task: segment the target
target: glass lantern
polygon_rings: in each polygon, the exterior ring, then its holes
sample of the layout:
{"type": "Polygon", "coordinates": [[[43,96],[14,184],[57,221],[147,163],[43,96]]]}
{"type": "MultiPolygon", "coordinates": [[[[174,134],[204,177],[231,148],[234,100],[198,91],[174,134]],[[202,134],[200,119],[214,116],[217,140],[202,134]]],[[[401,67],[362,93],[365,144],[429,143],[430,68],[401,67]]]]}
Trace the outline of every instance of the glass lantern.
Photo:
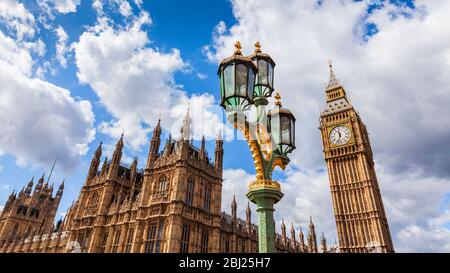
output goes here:
{"type": "Polygon", "coordinates": [[[218,73],[220,78],[220,83],[221,105],[226,111],[232,111],[241,112],[247,109],[249,105],[253,103],[253,93],[255,81],[256,67],[251,60],[245,57],[235,55],[235,56],[223,61],[220,65],[218,73]]]}
{"type": "Polygon", "coordinates": [[[269,111],[268,116],[268,128],[274,142],[278,150],[282,155],[286,155],[291,152],[295,149],[295,118],[293,114],[289,110],[284,108],[279,107],[269,111]]]}
{"type": "Polygon", "coordinates": [[[261,52],[261,47],[258,41],[255,45],[255,53],[250,56],[250,57],[257,66],[258,72],[256,75],[254,94],[255,97],[265,97],[267,98],[271,96],[274,89],[274,69],[275,63],[269,55],[261,52]]]}

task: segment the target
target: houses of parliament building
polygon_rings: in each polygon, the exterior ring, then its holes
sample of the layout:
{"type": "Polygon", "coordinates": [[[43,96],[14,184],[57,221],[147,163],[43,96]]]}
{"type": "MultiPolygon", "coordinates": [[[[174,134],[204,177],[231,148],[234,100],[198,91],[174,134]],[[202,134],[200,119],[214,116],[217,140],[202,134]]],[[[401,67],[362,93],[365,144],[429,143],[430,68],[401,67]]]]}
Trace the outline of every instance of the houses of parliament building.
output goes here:
{"type": "MultiPolygon", "coordinates": [[[[147,160],[144,170],[138,170],[138,159],[134,158],[130,168],[121,164],[123,145],[123,134],[117,143],[111,159],[105,158],[102,163],[102,143],[96,150],[89,167],[84,184],[77,199],[68,210],[64,218],[55,224],[55,217],[64,189],[64,181],[53,196],[53,185],[49,185],[42,176],[33,189],[33,179],[18,193],[14,192],[9,196],[0,215],[0,252],[7,253],[15,252],[20,253],[42,252],[55,253],[79,252],[88,253],[234,253],[241,252],[254,253],[258,251],[258,228],[251,220],[251,210],[247,205],[245,221],[237,217],[237,203],[233,198],[230,215],[222,211],[223,139],[216,138],[213,163],[209,158],[203,137],[200,148],[195,147],[190,139],[190,117],[188,112],[182,124],[180,139],[172,140],[170,136],[162,147],[160,121],[154,128],[147,160]]],[[[382,252],[393,252],[393,247],[375,174],[367,131],[356,112],[346,98],[345,91],[336,79],[330,66],[330,82],[327,88],[327,107],[321,116],[321,130],[331,189],[339,243],[339,247],[328,248],[323,232],[318,242],[314,225],[311,218],[306,239],[301,228],[298,233],[291,224],[289,238],[283,220],[280,234],[276,235],[276,252],[314,253],[321,252],[369,252],[368,244],[375,242],[375,246],[382,252]]]]}

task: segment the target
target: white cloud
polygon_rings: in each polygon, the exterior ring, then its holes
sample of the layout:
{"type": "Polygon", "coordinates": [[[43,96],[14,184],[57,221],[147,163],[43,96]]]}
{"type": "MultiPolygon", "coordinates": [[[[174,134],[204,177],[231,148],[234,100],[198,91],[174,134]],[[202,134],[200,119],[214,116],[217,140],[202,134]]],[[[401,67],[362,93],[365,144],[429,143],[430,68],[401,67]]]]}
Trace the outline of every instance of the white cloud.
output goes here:
{"type": "Polygon", "coordinates": [[[14,66],[15,69],[19,70],[20,73],[27,75],[31,75],[32,71],[33,62],[32,58],[27,50],[17,45],[15,41],[10,37],[4,35],[3,32],[0,32],[0,59],[5,62],[10,66],[14,66]]]}
{"type": "MultiPolygon", "coordinates": [[[[31,54],[42,56],[45,52],[45,45],[41,39],[30,41],[30,37],[25,37],[19,33],[25,33],[18,30],[17,35],[11,34],[10,36],[0,31],[0,123],[4,129],[0,137],[0,146],[1,154],[9,154],[15,156],[17,165],[24,166],[28,164],[46,166],[57,156],[62,167],[66,171],[74,170],[81,156],[86,153],[88,144],[93,138],[95,134],[93,127],[94,118],[90,102],[71,97],[69,90],[62,88],[36,77],[42,76],[44,67],[38,67],[33,74],[35,63],[31,54]]],[[[4,18],[27,18],[31,22],[31,16],[26,15],[30,13],[21,5],[15,5],[10,1],[2,2],[0,4],[0,10],[5,7],[5,3],[9,4],[8,8],[15,8],[6,12],[0,11],[0,16],[4,18]]]]}
{"type": "MultiPolygon", "coordinates": [[[[245,219],[245,212],[247,207],[248,199],[244,196],[248,191],[248,185],[253,179],[254,181],[254,176],[241,169],[224,169],[223,175],[222,194],[222,210],[231,215],[231,203],[235,194],[237,205],[237,214],[239,218],[245,219]]],[[[251,203],[251,208],[253,213],[252,218],[253,221],[257,220],[256,215],[255,206],[251,203]]]]}
{"type": "MultiPolygon", "coordinates": [[[[324,90],[328,74],[327,59],[332,58],[337,75],[341,78],[352,101],[368,128],[377,164],[380,185],[397,251],[420,251],[420,244],[408,246],[403,234],[411,234],[408,228],[418,226],[426,235],[429,230],[445,229],[449,214],[438,209],[440,203],[450,188],[450,154],[446,148],[450,135],[450,117],[448,88],[450,81],[450,36],[449,21],[450,3],[442,1],[415,1],[416,9],[385,4],[384,8],[367,15],[367,2],[339,1],[323,1],[320,5],[315,1],[273,1],[237,0],[232,2],[237,23],[228,28],[221,21],[213,32],[213,43],[204,48],[207,58],[216,62],[232,54],[234,41],[241,40],[245,54],[252,53],[254,41],[261,41],[263,51],[271,54],[277,64],[275,71],[275,89],[280,91],[285,107],[290,108],[297,118],[297,149],[291,157],[293,166],[297,166],[302,171],[292,171],[284,185],[286,198],[279,204],[280,208],[286,203],[288,207],[277,210],[278,215],[290,215],[298,223],[304,223],[310,213],[317,219],[317,226],[331,233],[335,230],[326,175],[314,171],[324,168],[318,121],[320,111],[325,105],[324,90]],[[374,36],[367,38],[365,34],[366,23],[375,24],[378,31],[374,36]]],[[[424,247],[428,251],[438,251],[444,249],[437,245],[424,247]]]]}
{"type": "Polygon", "coordinates": [[[426,227],[422,227],[414,225],[406,228],[398,234],[398,240],[401,244],[405,246],[404,252],[433,252],[450,253],[450,230],[448,229],[437,227],[432,228],[426,227]]]}
{"type": "Polygon", "coordinates": [[[3,22],[7,27],[9,29],[14,31],[19,40],[21,40],[26,37],[30,37],[34,36],[35,32],[34,24],[35,20],[34,16],[25,8],[23,4],[18,2],[15,0],[2,0],[0,3],[0,22],[3,22]]]}
{"type": "Polygon", "coordinates": [[[19,166],[30,161],[34,164],[47,165],[56,157],[65,170],[73,170],[77,164],[81,156],[87,152],[87,145],[94,137],[93,123],[94,117],[91,108],[91,104],[87,101],[72,98],[69,91],[39,79],[27,77],[14,67],[8,66],[6,62],[0,60],[0,94],[1,99],[0,108],[0,122],[4,127],[4,133],[0,138],[0,149],[4,152],[16,156],[19,166]]]}
{"type": "Polygon", "coordinates": [[[214,98],[207,94],[194,95],[189,98],[181,86],[177,85],[173,76],[175,72],[184,70],[187,66],[181,57],[178,49],[173,49],[168,52],[149,47],[149,39],[146,32],[142,30],[142,26],[151,24],[151,18],[147,12],[141,12],[130,24],[123,27],[115,27],[111,20],[100,17],[97,24],[81,35],[79,42],[74,45],[76,62],[78,69],[78,77],[81,83],[89,84],[98,96],[101,102],[114,119],[110,121],[102,122],[99,127],[101,131],[116,138],[125,130],[126,140],[133,149],[137,150],[147,143],[147,134],[160,116],[162,117],[162,125],[175,134],[178,132],[187,109],[188,103],[192,105],[191,111],[195,119],[208,121],[208,126],[198,127],[194,136],[199,140],[204,132],[209,139],[215,137],[221,126],[215,123],[220,123],[220,119],[213,111],[214,98]]]}
{"type": "Polygon", "coordinates": [[[67,67],[67,56],[66,56],[71,50],[70,45],[68,45],[68,36],[64,29],[60,26],[57,27],[55,31],[58,39],[56,45],[56,58],[62,67],[67,67]]]}
{"type": "Polygon", "coordinates": [[[199,72],[195,74],[197,75],[197,77],[202,80],[207,79],[207,75],[199,72]]]}
{"type": "Polygon", "coordinates": [[[76,12],[77,6],[80,5],[80,0],[53,0],[56,9],[59,13],[68,14],[66,13],[76,12]]]}

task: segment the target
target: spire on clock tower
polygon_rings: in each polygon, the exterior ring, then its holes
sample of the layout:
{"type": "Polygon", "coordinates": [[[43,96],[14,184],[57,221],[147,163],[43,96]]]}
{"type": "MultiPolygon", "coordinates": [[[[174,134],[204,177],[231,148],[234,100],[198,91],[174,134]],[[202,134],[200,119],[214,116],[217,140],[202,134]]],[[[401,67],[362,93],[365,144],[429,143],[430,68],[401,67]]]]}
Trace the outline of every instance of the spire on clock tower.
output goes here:
{"type": "Polygon", "coordinates": [[[329,81],[326,90],[330,90],[338,88],[342,86],[336,76],[334,72],[333,67],[331,60],[329,60],[329,73],[330,71],[329,81]]]}
{"type": "Polygon", "coordinates": [[[329,60],[329,79],[328,84],[325,90],[326,92],[326,100],[327,104],[325,109],[322,114],[323,115],[331,114],[352,108],[352,106],[347,97],[345,89],[337,78],[333,69],[333,64],[329,60]]]}

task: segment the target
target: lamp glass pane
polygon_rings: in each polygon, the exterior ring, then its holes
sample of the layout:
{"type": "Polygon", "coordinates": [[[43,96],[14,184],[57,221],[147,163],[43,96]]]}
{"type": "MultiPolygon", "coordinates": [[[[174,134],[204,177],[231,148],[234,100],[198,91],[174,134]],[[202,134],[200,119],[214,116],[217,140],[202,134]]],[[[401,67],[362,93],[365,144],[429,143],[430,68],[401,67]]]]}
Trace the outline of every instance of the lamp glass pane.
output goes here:
{"type": "Polygon", "coordinates": [[[267,62],[264,60],[258,60],[258,76],[259,84],[267,84],[267,72],[268,74],[267,67],[267,62]]]}
{"type": "Polygon", "coordinates": [[[271,115],[270,124],[271,130],[271,134],[276,145],[280,144],[281,141],[280,136],[280,125],[279,114],[273,114],[275,115],[271,115]]]}
{"type": "Polygon", "coordinates": [[[269,86],[272,87],[273,87],[273,67],[271,63],[268,63],[268,72],[269,86]]]}
{"type": "Polygon", "coordinates": [[[254,71],[250,68],[248,68],[248,87],[247,87],[249,98],[250,96],[250,100],[253,100],[253,92],[255,79],[255,75],[254,71]]]}
{"type": "Polygon", "coordinates": [[[224,86],[224,71],[222,70],[220,74],[220,90],[221,98],[225,97],[224,96],[224,91],[225,93],[224,86]]]}
{"type": "Polygon", "coordinates": [[[286,144],[291,144],[290,139],[290,121],[289,117],[283,115],[282,117],[281,115],[281,120],[280,124],[281,130],[281,143],[286,144]]]}
{"type": "Polygon", "coordinates": [[[228,97],[233,95],[234,93],[234,64],[230,64],[225,68],[224,73],[225,94],[225,97],[228,97]]]}
{"type": "Polygon", "coordinates": [[[236,68],[236,95],[247,97],[247,91],[246,93],[247,87],[247,71],[248,71],[246,66],[242,64],[238,64],[236,68]]]}
{"type": "Polygon", "coordinates": [[[295,146],[295,123],[294,119],[291,119],[291,145],[294,146],[295,146]]]}

